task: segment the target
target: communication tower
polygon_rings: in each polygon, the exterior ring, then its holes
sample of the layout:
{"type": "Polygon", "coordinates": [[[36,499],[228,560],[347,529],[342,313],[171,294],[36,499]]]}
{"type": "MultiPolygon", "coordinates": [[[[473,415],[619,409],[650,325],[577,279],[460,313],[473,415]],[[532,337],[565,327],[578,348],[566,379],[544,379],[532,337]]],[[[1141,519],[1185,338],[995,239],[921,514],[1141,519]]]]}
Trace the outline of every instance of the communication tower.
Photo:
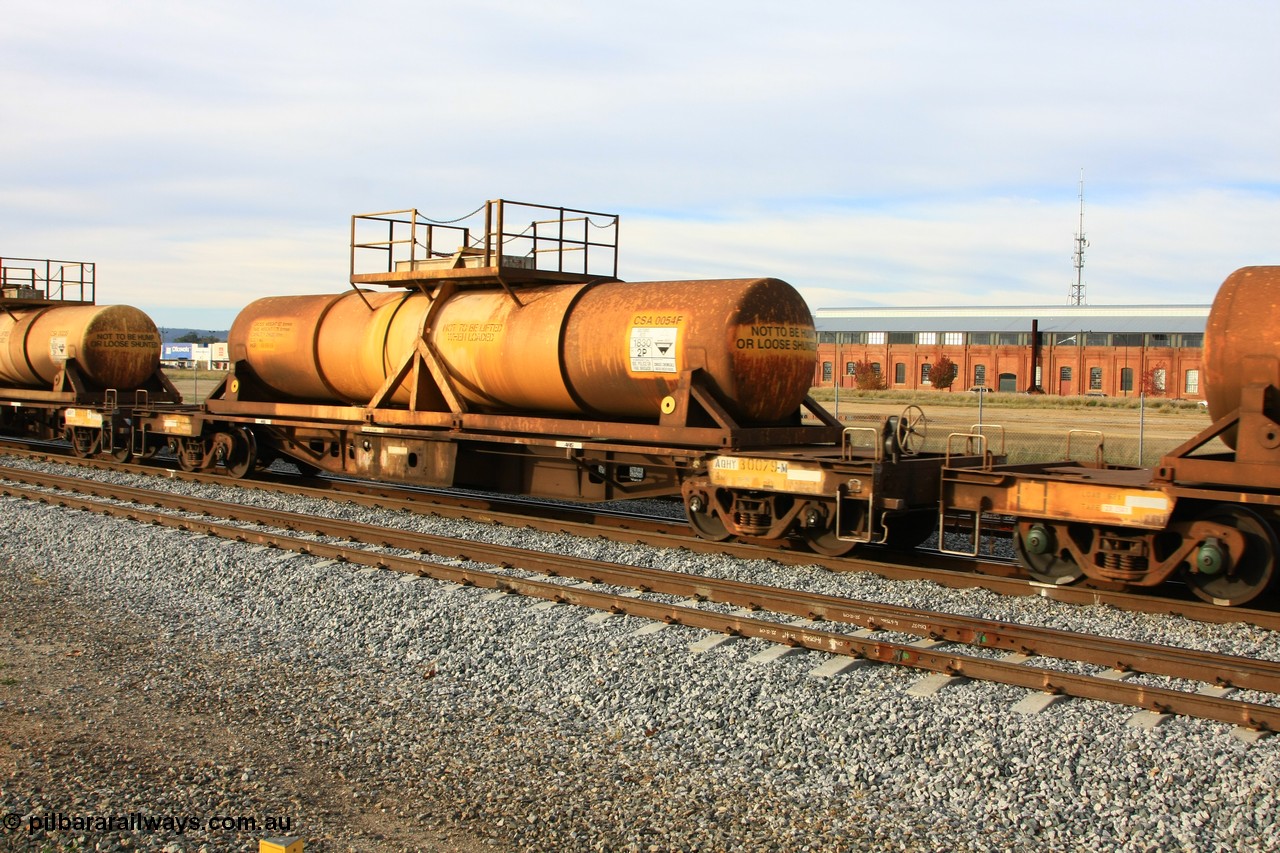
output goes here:
{"type": "Polygon", "coordinates": [[[1085,286],[1082,281],[1082,272],[1084,264],[1084,249],[1090,245],[1085,237],[1083,226],[1083,170],[1081,170],[1079,185],[1079,229],[1075,236],[1074,266],[1076,271],[1076,278],[1070,289],[1068,305],[1085,305],[1085,286]]]}

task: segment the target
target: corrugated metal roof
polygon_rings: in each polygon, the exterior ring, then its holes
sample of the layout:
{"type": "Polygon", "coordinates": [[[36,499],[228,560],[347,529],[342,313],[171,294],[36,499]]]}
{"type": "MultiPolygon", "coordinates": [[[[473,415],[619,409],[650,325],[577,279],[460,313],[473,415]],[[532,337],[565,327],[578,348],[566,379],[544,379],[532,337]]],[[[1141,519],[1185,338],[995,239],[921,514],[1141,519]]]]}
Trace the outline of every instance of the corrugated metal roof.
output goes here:
{"type": "Polygon", "coordinates": [[[1203,333],[1211,306],[1206,304],[1170,306],[1071,306],[878,308],[819,308],[814,313],[817,331],[952,332],[1030,332],[1032,319],[1038,320],[1040,332],[1153,333],[1203,333]]]}

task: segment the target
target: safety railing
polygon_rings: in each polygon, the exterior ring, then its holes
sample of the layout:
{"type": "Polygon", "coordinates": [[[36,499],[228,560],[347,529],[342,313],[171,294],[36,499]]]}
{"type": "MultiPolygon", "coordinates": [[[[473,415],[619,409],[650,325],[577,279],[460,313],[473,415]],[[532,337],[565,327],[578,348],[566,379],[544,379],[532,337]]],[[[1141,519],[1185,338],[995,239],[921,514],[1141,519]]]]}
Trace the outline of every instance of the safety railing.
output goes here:
{"type": "Polygon", "coordinates": [[[7,300],[24,300],[81,303],[93,303],[95,299],[95,264],[86,262],[45,259],[2,257],[0,261],[0,298],[7,300]]]}
{"type": "Polygon", "coordinates": [[[1103,432],[1094,430],[1075,429],[1067,431],[1066,460],[1076,461],[1076,457],[1072,449],[1073,439],[1076,439],[1076,451],[1079,449],[1080,439],[1087,439],[1093,442],[1093,453],[1092,466],[1099,468],[1105,467],[1105,438],[1103,432]]]}
{"type": "Polygon", "coordinates": [[[365,275],[421,271],[431,273],[455,269],[479,268],[525,270],[617,278],[618,215],[498,199],[489,201],[470,213],[453,220],[435,220],[414,209],[354,215],[351,222],[351,274],[353,283],[365,275]]]}

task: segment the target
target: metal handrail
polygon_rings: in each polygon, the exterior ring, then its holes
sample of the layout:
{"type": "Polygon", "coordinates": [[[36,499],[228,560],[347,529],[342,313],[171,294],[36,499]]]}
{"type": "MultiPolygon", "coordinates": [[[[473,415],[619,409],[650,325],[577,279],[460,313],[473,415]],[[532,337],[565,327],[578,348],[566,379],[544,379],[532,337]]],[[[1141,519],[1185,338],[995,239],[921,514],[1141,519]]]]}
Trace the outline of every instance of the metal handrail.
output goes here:
{"type": "Polygon", "coordinates": [[[984,424],[980,423],[971,425],[970,434],[985,435],[985,430],[989,429],[998,431],[1000,439],[1000,444],[999,455],[1005,455],[1006,451],[1006,435],[1004,426],[997,424],[984,424]]]}
{"type": "Polygon", "coordinates": [[[26,299],[59,302],[94,303],[96,295],[96,266],[93,262],[7,257],[0,259],[0,299],[26,299]]]}
{"type": "Polygon", "coordinates": [[[489,201],[466,216],[447,222],[430,219],[415,208],[353,215],[351,222],[351,277],[371,271],[360,264],[368,250],[380,252],[376,266],[383,272],[416,268],[419,262],[435,258],[461,257],[470,250],[483,255],[483,267],[494,268],[512,267],[617,278],[618,215],[499,199],[489,201]],[[384,229],[385,237],[366,238],[368,227],[384,229]],[[438,251],[433,247],[453,234],[449,251],[438,251]],[[525,215],[537,211],[554,211],[553,217],[525,215]],[[581,263],[565,264],[568,255],[581,257],[581,263]],[[526,223],[517,230],[506,223],[517,220],[526,223]],[[600,239],[592,236],[593,227],[605,233],[600,239]]]}
{"type": "Polygon", "coordinates": [[[971,432],[969,433],[951,433],[947,436],[944,455],[944,464],[949,465],[954,455],[967,457],[982,456],[984,467],[990,467],[992,458],[987,455],[987,437],[981,433],[971,432]],[[964,440],[964,453],[953,453],[953,442],[964,440]]]}
{"type": "Polygon", "coordinates": [[[1105,466],[1104,455],[1105,436],[1101,431],[1091,430],[1072,429],[1067,432],[1066,460],[1075,461],[1071,451],[1072,435],[1089,436],[1095,436],[1097,440],[1095,447],[1095,461],[1096,467],[1101,468],[1105,466]]]}
{"type": "Polygon", "coordinates": [[[883,458],[884,448],[881,439],[881,430],[873,427],[847,427],[843,429],[841,448],[843,461],[853,460],[853,449],[857,448],[868,447],[874,451],[874,462],[880,462],[883,458]],[[872,435],[869,445],[855,445],[852,440],[854,433],[865,433],[872,435]]]}

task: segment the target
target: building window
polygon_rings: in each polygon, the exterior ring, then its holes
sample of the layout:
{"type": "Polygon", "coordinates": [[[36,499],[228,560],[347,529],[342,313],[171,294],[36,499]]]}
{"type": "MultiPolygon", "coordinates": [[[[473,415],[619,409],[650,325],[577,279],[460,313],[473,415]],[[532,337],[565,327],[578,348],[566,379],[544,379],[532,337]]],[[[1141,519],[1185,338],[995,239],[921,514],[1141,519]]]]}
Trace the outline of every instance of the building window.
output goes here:
{"type": "Polygon", "coordinates": [[[962,346],[964,337],[963,333],[955,332],[944,333],[943,343],[947,346],[962,346]]]}
{"type": "Polygon", "coordinates": [[[1154,333],[1147,336],[1147,345],[1150,347],[1166,348],[1172,346],[1171,339],[1171,335],[1158,333],[1154,333]]]}
{"type": "Polygon", "coordinates": [[[1069,366],[1060,367],[1060,381],[1069,382],[1072,377],[1072,368],[1069,366]]]}
{"type": "Polygon", "coordinates": [[[930,384],[930,378],[932,365],[927,363],[921,366],[921,379],[920,377],[921,384],[930,384]]]}
{"type": "Polygon", "coordinates": [[[854,376],[856,373],[856,362],[851,361],[846,363],[846,376],[854,376]]]}
{"type": "Polygon", "coordinates": [[[1199,369],[1186,370],[1184,388],[1186,394],[1195,395],[1199,394],[1199,369]]]}
{"type": "Polygon", "coordinates": [[[1110,343],[1110,335],[1103,333],[1087,333],[1085,343],[1088,346],[1108,346],[1110,343]]]}
{"type": "Polygon", "coordinates": [[[1036,387],[1042,387],[1042,366],[1038,364],[1035,367],[1033,385],[1036,387]]]}
{"type": "Polygon", "coordinates": [[[986,386],[986,369],[985,365],[979,364],[974,366],[973,379],[973,384],[976,386],[986,386]]]}
{"type": "Polygon", "coordinates": [[[824,381],[832,381],[833,363],[828,361],[824,361],[822,367],[822,376],[824,381]]]}
{"type": "Polygon", "coordinates": [[[1203,334],[1198,333],[1194,334],[1181,334],[1181,346],[1198,348],[1203,347],[1203,334]]]}
{"type": "Polygon", "coordinates": [[[1143,335],[1139,333],[1117,333],[1112,335],[1112,345],[1119,347],[1141,347],[1143,342],[1143,335]]]}
{"type": "Polygon", "coordinates": [[[895,364],[895,384],[905,384],[906,380],[906,364],[900,362],[895,364]]]}
{"type": "Polygon", "coordinates": [[[891,344],[904,344],[909,345],[915,343],[916,339],[915,333],[909,332],[890,332],[888,335],[888,342],[891,344]]]}
{"type": "Polygon", "coordinates": [[[1158,394],[1163,394],[1165,383],[1168,379],[1168,375],[1163,367],[1158,367],[1151,372],[1151,387],[1158,394]]]}
{"type": "Polygon", "coordinates": [[[836,341],[836,333],[832,332],[820,332],[818,336],[819,343],[824,344],[834,344],[836,341]]]}
{"type": "Polygon", "coordinates": [[[1023,333],[999,333],[997,339],[998,345],[1005,346],[1024,345],[1023,333]]]}
{"type": "Polygon", "coordinates": [[[869,345],[884,345],[886,341],[886,332],[868,332],[866,335],[866,343],[869,345]]]}
{"type": "Polygon", "coordinates": [[[973,346],[986,346],[991,344],[991,333],[969,333],[969,344],[973,346]]]}
{"type": "Polygon", "coordinates": [[[1053,337],[1052,346],[1077,346],[1079,342],[1079,333],[1073,333],[1069,334],[1061,333],[1055,333],[1053,337]]]}
{"type": "Polygon", "coordinates": [[[937,332],[922,332],[918,334],[917,341],[918,345],[932,346],[936,346],[937,342],[937,332]]]}
{"type": "Polygon", "coordinates": [[[1125,367],[1121,369],[1120,390],[1124,392],[1131,392],[1133,389],[1133,368],[1125,367]]]}
{"type": "Polygon", "coordinates": [[[1090,373],[1089,386],[1091,390],[1102,390],[1102,367],[1090,367],[1090,373]]]}
{"type": "Polygon", "coordinates": [[[876,362],[871,364],[872,371],[876,377],[880,377],[882,373],[882,368],[881,363],[876,362]]]}

